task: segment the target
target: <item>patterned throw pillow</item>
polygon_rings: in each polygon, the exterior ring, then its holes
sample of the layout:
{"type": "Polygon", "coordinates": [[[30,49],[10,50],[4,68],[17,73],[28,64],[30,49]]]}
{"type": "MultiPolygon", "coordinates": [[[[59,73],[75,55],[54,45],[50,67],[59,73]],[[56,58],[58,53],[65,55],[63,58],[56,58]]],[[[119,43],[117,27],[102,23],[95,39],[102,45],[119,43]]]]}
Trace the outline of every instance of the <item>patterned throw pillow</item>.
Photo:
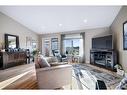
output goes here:
{"type": "Polygon", "coordinates": [[[38,64],[39,64],[41,68],[46,67],[50,67],[50,65],[46,59],[42,56],[39,56],[38,59],[38,64]]]}

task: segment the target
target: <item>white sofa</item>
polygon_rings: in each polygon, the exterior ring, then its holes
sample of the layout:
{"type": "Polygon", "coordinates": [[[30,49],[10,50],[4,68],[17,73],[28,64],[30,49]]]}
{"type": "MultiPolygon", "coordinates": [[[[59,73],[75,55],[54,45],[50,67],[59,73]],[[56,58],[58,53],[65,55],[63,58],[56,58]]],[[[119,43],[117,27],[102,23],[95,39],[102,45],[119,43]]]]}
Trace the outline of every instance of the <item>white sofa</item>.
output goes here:
{"type": "Polygon", "coordinates": [[[38,84],[39,89],[54,89],[61,88],[61,87],[66,85],[71,84],[72,74],[72,66],[67,64],[60,63],[54,62],[50,62],[51,67],[38,68],[38,66],[36,66],[36,73],[38,84]]]}

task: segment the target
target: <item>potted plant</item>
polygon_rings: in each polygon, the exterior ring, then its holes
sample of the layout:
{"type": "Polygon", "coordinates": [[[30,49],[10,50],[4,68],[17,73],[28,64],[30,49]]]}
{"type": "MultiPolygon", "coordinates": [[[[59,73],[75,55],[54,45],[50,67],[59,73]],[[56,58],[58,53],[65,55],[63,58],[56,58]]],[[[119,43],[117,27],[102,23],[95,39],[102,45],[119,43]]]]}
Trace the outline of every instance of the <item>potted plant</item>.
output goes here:
{"type": "Polygon", "coordinates": [[[0,51],[5,51],[4,46],[4,42],[0,42],[0,51]]]}
{"type": "Polygon", "coordinates": [[[121,64],[117,64],[114,66],[117,70],[117,74],[120,75],[124,76],[122,75],[124,75],[124,71],[121,64]]]}
{"type": "Polygon", "coordinates": [[[32,51],[33,56],[38,55],[39,54],[39,50],[36,49],[32,51]]]}
{"type": "Polygon", "coordinates": [[[33,59],[33,63],[39,54],[39,51],[40,50],[36,49],[32,51],[33,59]]]}

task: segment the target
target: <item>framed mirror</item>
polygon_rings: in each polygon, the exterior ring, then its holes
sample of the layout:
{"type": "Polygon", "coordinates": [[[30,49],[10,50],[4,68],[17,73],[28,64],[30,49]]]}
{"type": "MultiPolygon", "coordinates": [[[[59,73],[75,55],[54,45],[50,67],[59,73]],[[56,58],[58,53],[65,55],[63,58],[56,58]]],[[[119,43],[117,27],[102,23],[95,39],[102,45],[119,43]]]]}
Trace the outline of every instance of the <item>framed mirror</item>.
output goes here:
{"type": "Polygon", "coordinates": [[[126,50],[127,50],[127,21],[123,23],[123,49],[126,50]]]}
{"type": "Polygon", "coordinates": [[[19,37],[15,35],[7,34],[5,34],[5,49],[12,48],[12,49],[17,48],[19,48],[19,37]]]}

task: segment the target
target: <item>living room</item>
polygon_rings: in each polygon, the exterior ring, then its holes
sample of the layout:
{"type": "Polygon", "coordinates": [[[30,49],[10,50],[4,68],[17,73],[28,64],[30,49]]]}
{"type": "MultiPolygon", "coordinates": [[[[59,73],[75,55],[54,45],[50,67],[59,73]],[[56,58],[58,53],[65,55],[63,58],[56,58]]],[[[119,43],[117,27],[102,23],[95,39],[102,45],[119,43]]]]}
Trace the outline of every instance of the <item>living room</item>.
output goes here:
{"type": "Polygon", "coordinates": [[[126,70],[127,65],[126,52],[127,47],[126,44],[126,34],[127,8],[126,6],[0,6],[0,67],[1,65],[0,74],[0,89],[47,89],[72,90],[79,89],[77,90],[92,89],[97,89],[95,90],[106,89],[110,90],[113,89],[126,89],[125,83],[123,88],[121,85],[123,80],[125,80],[127,71],[126,70]],[[118,72],[118,68],[120,71],[118,72]]]}

